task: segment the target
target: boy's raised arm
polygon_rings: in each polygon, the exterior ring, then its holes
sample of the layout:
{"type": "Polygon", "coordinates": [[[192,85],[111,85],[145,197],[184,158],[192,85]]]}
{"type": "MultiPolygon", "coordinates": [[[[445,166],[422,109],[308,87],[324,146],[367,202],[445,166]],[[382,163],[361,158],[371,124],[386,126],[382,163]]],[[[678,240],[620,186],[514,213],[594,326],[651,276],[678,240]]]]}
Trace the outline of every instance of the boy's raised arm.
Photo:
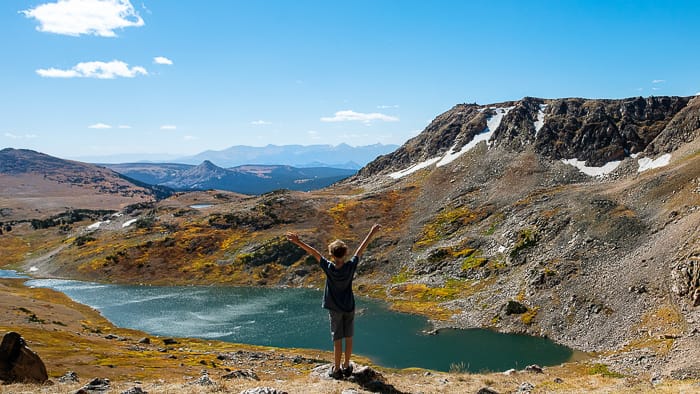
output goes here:
{"type": "Polygon", "coordinates": [[[371,239],[374,235],[381,227],[382,226],[378,224],[374,224],[367,235],[358,248],[355,253],[356,256],[361,257],[361,256],[368,245],[371,239]]]}
{"type": "Polygon", "coordinates": [[[300,240],[298,234],[293,232],[288,232],[286,235],[287,239],[291,242],[302,248],[319,262],[321,261],[322,255],[314,248],[304,242],[300,240]]]}

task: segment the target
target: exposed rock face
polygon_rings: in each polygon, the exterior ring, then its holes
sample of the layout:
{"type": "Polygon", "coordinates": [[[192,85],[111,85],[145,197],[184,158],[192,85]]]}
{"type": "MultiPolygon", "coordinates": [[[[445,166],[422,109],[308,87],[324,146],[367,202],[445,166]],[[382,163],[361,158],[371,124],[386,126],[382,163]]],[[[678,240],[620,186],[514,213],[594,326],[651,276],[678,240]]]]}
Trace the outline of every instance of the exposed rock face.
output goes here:
{"type": "Polygon", "coordinates": [[[700,305],[700,255],[693,255],[686,258],[671,271],[671,276],[672,280],[671,289],[674,293],[680,296],[686,296],[690,297],[694,306],[700,305]]]}
{"type": "Polygon", "coordinates": [[[26,343],[19,333],[13,332],[9,332],[3,338],[0,348],[0,379],[7,383],[43,383],[48,380],[48,376],[45,365],[38,355],[25,345],[26,343]]]}
{"type": "Polygon", "coordinates": [[[360,171],[359,176],[367,176],[404,168],[416,163],[460,149],[477,135],[486,131],[489,119],[494,117],[496,108],[506,108],[507,112],[495,129],[488,143],[517,151],[523,150],[525,146],[532,145],[540,155],[553,159],[580,159],[590,166],[601,166],[608,162],[622,159],[630,155],[644,151],[651,154],[673,150],[679,145],[696,137],[700,126],[700,99],[694,99],[691,106],[689,97],[640,97],[615,100],[597,100],[577,98],[569,98],[552,100],[526,97],[519,101],[487,105],[461,104],[438,116],[424,131],[391,154],[381,156],[360,171]]]}

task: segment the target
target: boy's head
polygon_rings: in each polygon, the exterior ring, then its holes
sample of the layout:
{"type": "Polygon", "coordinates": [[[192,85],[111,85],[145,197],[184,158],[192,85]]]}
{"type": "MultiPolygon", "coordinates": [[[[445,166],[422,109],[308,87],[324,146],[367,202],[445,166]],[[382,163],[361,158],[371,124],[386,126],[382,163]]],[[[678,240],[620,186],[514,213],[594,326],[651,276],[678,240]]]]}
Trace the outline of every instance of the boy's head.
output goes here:
{"type": "Polygon", "coordinates": [[[328,246],[329,253],[334,257],[339,259],[344,257],[346,254],[348,249],[346,244],[342,241],[340,240],[336,240],[331,243],[328,246]]]}

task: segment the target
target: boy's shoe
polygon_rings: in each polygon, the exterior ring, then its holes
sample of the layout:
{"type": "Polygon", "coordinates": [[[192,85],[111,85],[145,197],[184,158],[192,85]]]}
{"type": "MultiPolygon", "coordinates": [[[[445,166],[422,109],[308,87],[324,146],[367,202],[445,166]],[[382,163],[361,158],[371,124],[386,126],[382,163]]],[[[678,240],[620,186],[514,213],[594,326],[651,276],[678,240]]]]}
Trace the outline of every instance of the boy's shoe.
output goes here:
{"type": "Polygon", "coordinates": [[[339,380],[343,378],[343,372],[339,369],[335,369],[333,366],[330,371],[329,369],[329,376],[334,379],[339,380]]]}
{"type": "Polygon", "coordinates": [[[346,377],[350,377],[353,371],[353,367],[352,364],[349,364],[348,367],[344,368],[342,368],[342,374],[346,377]]]}

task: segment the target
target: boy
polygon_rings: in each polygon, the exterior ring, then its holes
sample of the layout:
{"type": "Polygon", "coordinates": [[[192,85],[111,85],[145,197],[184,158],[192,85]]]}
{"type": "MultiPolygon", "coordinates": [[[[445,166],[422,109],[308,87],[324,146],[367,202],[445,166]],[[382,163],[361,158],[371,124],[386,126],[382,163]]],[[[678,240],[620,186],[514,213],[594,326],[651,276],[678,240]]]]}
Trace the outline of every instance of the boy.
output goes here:
{"type": "Polygon", "coordinates": [[[380,225],[375,223],[350,260],[346,262],[344,259],[347,253],[347,246],[342,240],[337,240],[329,244],[328,248],[331,260],[326,259],[317,250],[300,240],[296,233],[290,232],[286,234],[288,240],[302,248],[319,262],[320,266],[326,274],[326,280],[323,303],[323,308],[329,309],[329,315],[334,352],[334,366],[329,374],[335,379],[351,376],[352,368],[350,363],[353,341],[355,302],[352,287],[352,280],[360,258],[374,234],[380,229],[380,225]],[[342,342],[345,338],[345,357],[343,366],[341,371],[340,364],[342,353],[342,342]]]}

